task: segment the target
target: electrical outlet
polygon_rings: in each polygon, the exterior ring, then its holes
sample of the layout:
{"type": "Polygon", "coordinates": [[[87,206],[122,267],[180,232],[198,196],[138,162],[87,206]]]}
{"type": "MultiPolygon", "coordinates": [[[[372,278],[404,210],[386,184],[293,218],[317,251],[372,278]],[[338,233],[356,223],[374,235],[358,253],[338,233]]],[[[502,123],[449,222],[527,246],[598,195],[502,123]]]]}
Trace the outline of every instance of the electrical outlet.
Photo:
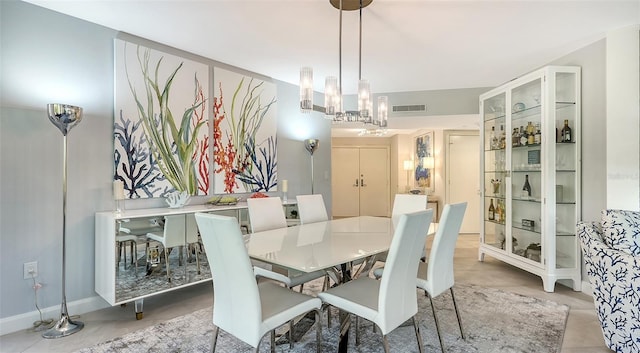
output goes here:
{"type": "Polygon", "coordinates": [[[38,275],[38,265],[37,261],[33,262],[24,263],[23,266],[23,273],[24,279],[30,279],[33,277],[37,277],[38,275]]]}

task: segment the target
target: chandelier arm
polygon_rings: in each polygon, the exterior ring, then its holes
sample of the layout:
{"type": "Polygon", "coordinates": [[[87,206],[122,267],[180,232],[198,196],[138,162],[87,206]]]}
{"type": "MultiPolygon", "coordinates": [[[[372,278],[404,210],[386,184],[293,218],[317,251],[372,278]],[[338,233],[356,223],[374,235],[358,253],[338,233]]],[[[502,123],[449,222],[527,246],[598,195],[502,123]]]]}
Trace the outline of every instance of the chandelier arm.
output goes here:
{"type": "Polygon", "coordinates": [[[362,0],[360,0],[359,15],[359,76],[358,80],[362,80],[361,70],[362,52],[362,8],[363,8],[362,4],[362,0]]]}
{"type": "Polygon", "coordinates": [[[343,18],[343,2],[344,1],[340,0],[340,4],[339,27],[339,80],[338,95],[340,98],[341,101],[342,99],[342,46],[343,18]]]}

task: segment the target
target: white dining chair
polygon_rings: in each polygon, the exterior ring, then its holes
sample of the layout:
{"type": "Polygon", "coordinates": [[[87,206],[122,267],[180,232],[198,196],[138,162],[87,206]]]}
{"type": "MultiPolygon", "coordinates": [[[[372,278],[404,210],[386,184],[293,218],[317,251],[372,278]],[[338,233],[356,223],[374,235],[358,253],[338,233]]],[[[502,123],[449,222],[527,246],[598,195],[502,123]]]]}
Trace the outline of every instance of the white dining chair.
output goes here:
{"type": "MultiPolygon", "coordinates": [[[[298,293],[269,281],[257,283],[238,222],[236,218],[202,213],[195,214],[205,251],[211,264],[214,296],[213,317],[214,331],[212,337],[212,347],[211,352],[215,352],[219,329],[223,330],[255,348],[255,352],[259,352],[260,342],[266,333],[271,332],[271,352],[275,352],[275,329],[299,316],[315,310],[316,316],[316,326],[317,352],[321,351],[321,334],[320,315],[321,301],[317,298],[298,293]]],[[[292,330],[288,339],[293,343],[292,330]]]]}
{"type": "MultiPolygon", "coordinates": [[[[249,219],[252,233],[269,230],[287,227],[286,219],[281,199],[278,197],[270,197],[266,198],[259,198],[247,199],[249,219]]],[[[320,270],[308,273],[296,271],[283,270],[282,272],[287,272],[287,275],[260,267],[255,267],[255,276],[279,281],[289,288],[300,286],[300,292],[302,292],[304,284],[312,280],[326,276],[325,270],[320,270]]]]}
{"type": "MultiPolygon", "coordinates": [[[[318,297],[325,303],[356,315],[356,328],[358,317],[371,321],[379,328],[383,336],[383,344],[385,352],[390,352],[387,335],[407,320],[412,318],[420,352],[423,352],[422,340],[415,317],[418,310],[415,272],[417,272],[421,253],[421,249],[424,245],[433,215],[433,210],[425,210],[401,215],[390,245],[385,270],[380,281],[367,277],[361,277],[319,293],[318,297]]],[[[356,344],[359,344],[359,336],[356,329],[356,344]]]]}
{"type": "Polygon", "coordinates": [[[461,203],[451,204],[445,205],[439,225],[433,240],[427,263],[419,262],[417,281],[417,287],[423,289],[429,296],[435,323],[442,352],[445,352],[433,299],[449,289],[450,291],[462,339],[465,339],[460,315],[453,291],[454,282],[454,255],[455,247],[467,205],[466,201],[461,203]]]}
{"type": "MultiPolygon", "coordinates": [[[[181,214],[179,215],[168,215],[164,217],[164,228],[162,232],[150,232],[146,234],[147,240],[152,240],[161,243],[164,249],[165,266],[166,270],[167,280],[171,283],[171,277],[169,257],[169,250],[175,247],[183,247],[186,243],[185,229],[186,229],[185,214],[181,214]]],[[[182,252],[179,248],[179,266],[182,261],[182,252]]]]}
{"type": "Polygon", "coordinates": [[[310,195],[298,195],[296,196],[298,212],[300,219],[300,223],[305,224],[325,221],[329,220],[322,194],[312,194],[310,195]]]}
{"type": "MultiPolygon", "coordinates": [[[[401,194],[395,194],[391,217],[394,225],[398,224],[399,219],[402,214],[415,212],[427,209],[427,195],[401,194]]],[[[376,255],[376,261],[386,262],[387,252],[385,252],[380,254],[376,255]]],[[[423,259],[426,254],[426,248],[423,252],[423,259]]]]}

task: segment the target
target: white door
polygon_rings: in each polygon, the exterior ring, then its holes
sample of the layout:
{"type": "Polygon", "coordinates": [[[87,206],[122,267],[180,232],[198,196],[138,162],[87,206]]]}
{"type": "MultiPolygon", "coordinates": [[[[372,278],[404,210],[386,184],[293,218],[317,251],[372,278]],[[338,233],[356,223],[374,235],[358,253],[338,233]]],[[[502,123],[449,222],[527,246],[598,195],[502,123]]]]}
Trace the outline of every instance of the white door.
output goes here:
{"type": "Polygon", "coordinates": [[[362,215],[379,216],[389,216],[389,152],[387,148],[353,147],[333,147],[332,152],[332,217],[350,217],[362,215]]]}
{"type": "Polygon", "coordinates": [[[479,171],[480,167],[479,163],[479,135],[474,135],[456,134],[453,132],[448,136],[447,170],[447,176],[448,182],[447,187],[448,203],[468,202],[460,233],[480,233],[480,223],[479,216],[480,212],[479,197],[479,171]]]}
{"type": "Polygon", "coordinates": [[[388,152],[387,148],[360,148],[360,216],[378,216],[385,217],[389,215],[389,174],[388,169],[389,163],[388,152]]]}

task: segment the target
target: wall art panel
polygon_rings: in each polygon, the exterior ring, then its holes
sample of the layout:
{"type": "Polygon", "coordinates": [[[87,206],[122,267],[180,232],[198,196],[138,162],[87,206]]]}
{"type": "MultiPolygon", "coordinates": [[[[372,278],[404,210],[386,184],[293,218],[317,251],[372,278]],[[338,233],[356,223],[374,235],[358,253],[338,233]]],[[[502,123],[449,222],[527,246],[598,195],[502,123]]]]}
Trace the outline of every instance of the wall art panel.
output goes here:
{"type": "Polygon", "coordinates": [[[208,65],[122,40],[115,39],[115,66],[114,179],[123,181],[126,198],[146,198],[163,197],[174,191],[186,191],[191,195],[206,195],[211,193],[210,178],[210,141],[208,124],[211,116],[212,104],[209,100],[209,69],[208,65]]]}
{"type": "Polygon", "coordinates": [[[275,191],[277,186],[276,89],[276,84],[249,77],[225,69],[214,67],[214,102],[213,106],[214,124],[213,152],[214,166],[214,193],[234,193],[275,191]]]}

